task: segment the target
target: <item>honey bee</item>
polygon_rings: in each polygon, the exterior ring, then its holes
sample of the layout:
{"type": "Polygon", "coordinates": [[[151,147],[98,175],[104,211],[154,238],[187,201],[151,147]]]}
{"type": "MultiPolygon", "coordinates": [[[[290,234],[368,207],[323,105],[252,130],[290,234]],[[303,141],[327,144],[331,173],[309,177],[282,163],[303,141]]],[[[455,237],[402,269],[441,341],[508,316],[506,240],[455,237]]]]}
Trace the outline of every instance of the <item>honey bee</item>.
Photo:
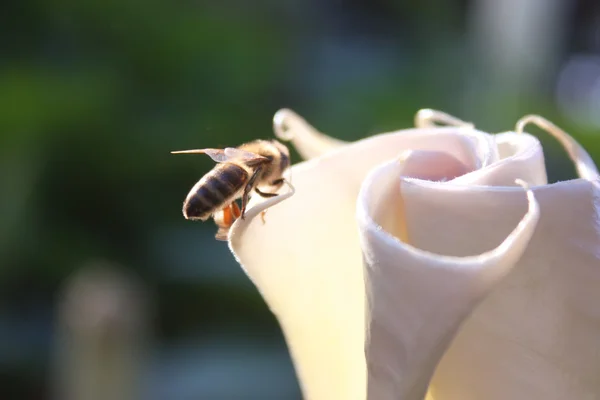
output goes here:
{"type": "Polygon", "coordinates": [[[289,151],[286,146],[275,140],[257,140],[242,145],[236,148],[214,149],[210,148],[204,149],[177,151],[171,153],[176,154],[206,154],[218,163],[214,168],[200,179],[192,188],[186,198],[183,207],[183,214],[186,219],[205,221],[213,215],[220,232],[226,232],[236,219],[237,207],[236,200],[241,197],[242,205],[239,215],[244,220],[246,207],[250,196],[253,191],[263,197],[273,197],[279,195],[275,192],[286,182],[282,175],[290,165],[289,151]],[[270,191],[263,191],[266,187],[270,191]]]}

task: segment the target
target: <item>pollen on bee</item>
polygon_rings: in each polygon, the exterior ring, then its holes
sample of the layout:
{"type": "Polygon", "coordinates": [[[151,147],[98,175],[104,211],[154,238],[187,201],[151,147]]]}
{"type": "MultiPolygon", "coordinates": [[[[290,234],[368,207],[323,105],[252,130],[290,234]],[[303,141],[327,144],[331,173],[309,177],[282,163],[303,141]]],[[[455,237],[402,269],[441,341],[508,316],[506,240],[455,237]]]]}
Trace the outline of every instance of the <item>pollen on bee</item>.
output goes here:
{"type": "Polygon", "coordinates": [[[232,222],[233,222],[238,218],[241,216],[241,211],[237,203],[236,202],[232,202],[230,206],[231,212],[234,219],[232,222]]]}
{"type": "Polygon", "coordinates": [[[215,237],[219,240],[227,240],[227,235],[230,229],[233,224],[241,215],[241,211],[237,203],[235,201],[218,211],[213,214],[213,218],[215,223],[219,229],[215,237]]]}
{"type": "Polygon", "coordinates": [[[226,207],[223,211],[223,224],[228,226],[232,225],[233,221],[233,216],[230,207],[226,207]]]}

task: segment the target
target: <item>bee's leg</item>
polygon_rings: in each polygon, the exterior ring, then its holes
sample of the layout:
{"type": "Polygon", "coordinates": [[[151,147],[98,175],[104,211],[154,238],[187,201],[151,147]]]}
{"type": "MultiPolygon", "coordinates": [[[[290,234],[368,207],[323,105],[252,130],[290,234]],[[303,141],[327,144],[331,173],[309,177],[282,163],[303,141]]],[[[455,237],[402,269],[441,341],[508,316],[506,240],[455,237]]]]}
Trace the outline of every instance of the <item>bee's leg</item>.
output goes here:
{"type": "MultiPolygon", "coordinates": [[[[263,192],[259,189],[255,187],[255,191],[262,197],[268,198],[277,196],[280,194],[276,193],[273,193],[263,192]]],[[[285,181],[283,178],[282,179],[278,179],[271,182],[271,185],[280,187],[285,181]]],[[[263,210],[261,213],[261,219],[264,225],[266,222],[265,217],[267,210],[263,210]]]]}
{"type": "Polygon", "coordinates": [[[278,193],[273,193],[263,192],[261,191],[257,188],[255,188],[255,191],[262,197],[268,198],[278,196],[278,193]]]}
{"type": "Polygon", "coordinates": [[[241,219],[244,220],[245,218],[245,212],[247,204],[247,203],[249,199],[250,190],[248,190],[248,186],[245,187],[241,202],[242,203],[241,212],[241,219]]]}
{"type": "MultiPolygon", "coordinates": [[[[255,191],[262,197],[268,198],[277,196],[278,194],[279,193],[274,193],[264,192],[260,190],[257,188],[255,188],[255,191]]],[[[270,183],[271,186],[275,186],[277,190],[278,189],[282,186],[285,181],[285,179],[284,178],[280,178],[275,180],[270,183]]]]}
{"type": "Polygon", "coordinates": [[[262,222],[264,225],[266,222],[265,217],[267,210],[264,210],[260,213],[262,222]]]}
{"type": "Polygon", "coordinates": [[[257,179],[262,171],[262,167],[257,167],[246,185],[242,196],[241,219],[245,219],[245,212],[246,208],[249,198],[250,193],[252,190],[257,179]]]}
{"type": "Polygon", "coordinates": [[[235,201],[231,203],[230,207],[234,220],[235,220],[240,217],[241,213],[240,209],[237,203],[235,201]]]}

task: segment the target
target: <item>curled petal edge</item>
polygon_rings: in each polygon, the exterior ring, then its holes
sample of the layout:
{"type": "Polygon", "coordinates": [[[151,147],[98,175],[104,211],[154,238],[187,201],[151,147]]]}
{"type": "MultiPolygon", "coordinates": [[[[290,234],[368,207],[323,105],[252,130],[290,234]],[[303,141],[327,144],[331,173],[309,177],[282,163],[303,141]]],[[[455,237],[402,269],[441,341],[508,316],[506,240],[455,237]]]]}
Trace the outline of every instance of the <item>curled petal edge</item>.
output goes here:
{"type": "MultiPolygon", "coordinates": [[[[289,198],[295,194],[295,188],[287,178],[284,182],[288,186],[289,191],[256,203],[250,202],[251,206],[245,211],[245,219],[238,218],[231,227],[228,234],[228,240],[230,251],[235,255],[234,248],[241,238],[246,228],[251,221],[262,213],[267,211],[270,208],[289,198]]],[[[240,265],[244,265],[240,261],[236,259],[240,265]]]]}
{"type": "Polygon", "coordinates": [[[523,133],[524,129],[527,124],[534,124],[546,131],[558,140],[565,149],[571,159],[574,163],[579,176],[584,179],[594,181],[599,178],[599,174],[594,162],[582,146],[572,137],[556,125],[541,116],[535,115],[526,115],[517,122],[515,129],[517,133],[523,133]]]}
{"type": "Polygon", "coordinates": [[[539,218],[540,211],[539,206],[532,191],[525,182],[518,179],[514,182],[524,188],[527,196],[528,204],[528,211],[516,227],[502,243],[496,248],[484,253],[478,255],[462,257],[452,256],[448,256],[434,253],[414,247],[407,243],[405,243],[386,232],[378,228],[378,224],[369,216],[364,204],[364,197],[369,187],[363,187],[359,195],[359,199],[357,216],[360,224],[370,231],[375,233],[377,237],[389,245],[398,246],[402,247],[409,257],[426,261],[432,261],[441,262],[442,265],[447,266],[453,265],[459,262],[464,267],[475,270],[483,258],[488,259],[497,259],[502,257],[516,241],[525,241],[529,239],[539,218]]]}
{"type": "Polygon", "coordinates": [[[461,120],[451,115],[437,110],[429,109],[421,109],[415,114],[414,123],[415,127],[424,129],[429,128],[434,128],[439,126],[439,124],[450,126],[461,127],[469,129],[475,129],[475,124],[461,120]]]}
{"type": "Polygon", "coordinates": [[[339,147],[347,143],[347,142],[333,138],[320,132],[311,125],[303,118],[293,111],[289,109],[281,109],[273,116],[273,129],[276,136],[283,141],[291,141],[298,152],[304,159],[309,159],[317,157],[331,150],[339,147]]]}

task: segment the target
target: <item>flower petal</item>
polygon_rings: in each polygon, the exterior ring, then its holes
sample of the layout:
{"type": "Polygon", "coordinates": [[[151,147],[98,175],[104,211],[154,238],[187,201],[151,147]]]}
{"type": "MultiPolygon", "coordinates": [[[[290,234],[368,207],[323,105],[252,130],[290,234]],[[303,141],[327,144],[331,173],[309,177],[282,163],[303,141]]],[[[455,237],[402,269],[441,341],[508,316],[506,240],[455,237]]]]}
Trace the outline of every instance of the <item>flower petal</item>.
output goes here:
{"type": "Polygon", "coordinates": [[[362,182],[369,171],[383,160],[396,158],[403,150],[416,150],[441,151],[451,155],[457,168],[472,170],[485,163],[494,156],[486,150],[488,135],[476,131],[472,136],[466,136],[458,128],[440,128],[423,130],[415,129],[380,135],[344,146],[322,157],[294,166],[291,171],[296,193],[268,210],[265,225],[255,215],[282,198],[278,197],[263,202],[258,198],[253,198],[245,220],[237,220],[231,228],[230,247],[278,319],[288,343],[301,383],[305,398],[309,400],[352,399],[364,399],[366,388],[364,345],[364,317],[365,301],[361,251],[356,219],[356,201],[362,182]]]}
{"type": "MultiPolygon", "coordinates": [[[[365,180],[358,199],[357,213],[365,266],[365,279],[368,300],[366,353],[368,370],[368,399],[421,399],[426,395],[428,385],[435,368],[458,328],[463,321],[485,295],[510,271],[524,251],[539,218],[539,208],[530,191],[528,195],[529,209],[525,214],[523,190],[515,190],[522,197],[518,208],[524,218],[513,225],[514,230],[488,251],[478,251],[464,257],[442,256],[418,249],[394,237],[395,227],[390,225],[390,221],[402,219],[407,215],[394,206],[403,204],[400,182],[404,176],[411,175],[423,178],[424,162],[433,158],[432,153],[413,152],[401,162],[389,162],[375,169],[365,180]]],[[[457,164],[441,152],[437,159],[438,177],[432,176],[433,171],[427,171],[427,178],[441,179],[453,177],[457,164]]],[[[481,233],[473,228],[468,237],[475,238],[481,233]]],[[[442,225],[437,229],[444,233],[446,226],[442,225]]],[[[443,208],[453,209],[453,202],[443,208]]]]}
{"type": "MultiPolygon", "coordinates": [[[[600,334],[600,313],[596,310],[600,300],[600,188],[598,180],[576,180],[532,188],[542,210],[538,226],[523,257],[501,283],[475,310],[462,327],[438,367],[431,384],[431,396],[437,400],[452,399],[470,400],[479,399],[542,398],[546,399],[581,398],[597,398],[600,394],[600,386],[596,379],[600,366],[600,346],[597,339],[600,334]]],[[[520,219],[520,195],[504,187],[490,187],[486,185],[507,183],[520,170],[534,182],[545,183],[541,171],[541,152],[526,143],[531,140],[524,134],[507,133],[505,138],[514,144],[499,151],[506,162],[469,174],[468,187],[463,186],[465,176],[446,185],[407,179],[402,185],[402,199],[406,212],[406,227],[413,245],[432,252],[461,256],[492,248],[520,219]],[[520,168],[513,168],[512,162],[521,163],[520,168]],[[540,169],[537,177],[531,171],[540,169]],[[473,231],[479,232],[476,236],[468,235],[473,231]]]]}
{"type": "MultiPolygon", "coordinates": [[[[579,180],[538,187],[533,189],[542,211],[540,221],[525,253],[517,265],[466,321],[439,366],[432,383],[432,393],[435,399],[479,399],[542,398],[546,399],[583,398],[597,398],[600,392],[597,376],[600,366],[600,313],[597,306],[600,302],[600,242],[599,209],[600,192],[593,182],[579,180]]],[[[482,188],[468,192],[464,187],[443,187],[437,185],[413,182],[402,185],[403,201],[409,216],[407,224],[414,245],[429,251],[459,256],[493,247],[497,241],[519,219],[521,198],[517,193],[501,188],[482,188]],[[469,231],[477,231],[478,235],[466,237],[469,231]]]]}
{"type": "Polygon", "coordinates": [[[494,146],[497,147],[498,157],[497,161],[489,164],[480,169],[464,175],[454,180],[455,184],[497,186],[514,186],[517,178],[532,186],[548,184],[542,146],[538,139],[528,134],[519,134],[511,132],[492,135],[495,140],[494,146]]]}
{"type": "Polygon", "coordinates": [[[275,115],[273,119],[273,125],[274,131],[277,137],[285,141],[291,141],[300,155],[305,159],[310,159],[322,155],[329,151],[346,144],[346,142],[330,137],[318,131],[297,114],[291,110],[287,109],[281,109],[275,115]]]}

